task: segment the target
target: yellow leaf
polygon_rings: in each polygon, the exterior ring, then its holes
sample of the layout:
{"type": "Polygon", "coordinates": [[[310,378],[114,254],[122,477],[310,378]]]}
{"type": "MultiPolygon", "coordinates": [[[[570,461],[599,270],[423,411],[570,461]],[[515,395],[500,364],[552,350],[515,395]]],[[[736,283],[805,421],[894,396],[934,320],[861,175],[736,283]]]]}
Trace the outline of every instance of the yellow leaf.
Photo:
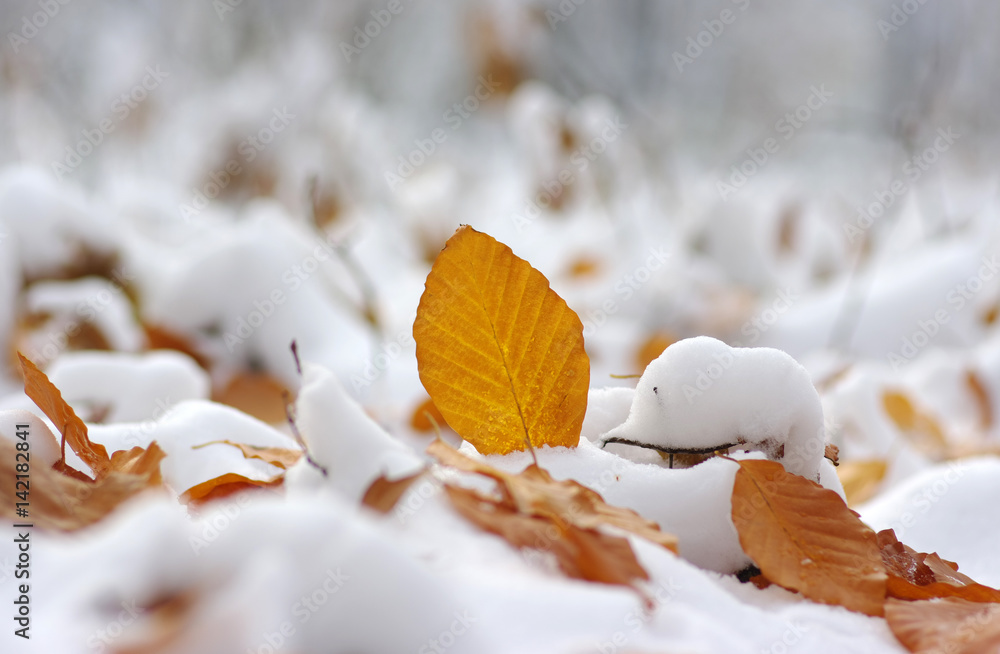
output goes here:
{"type": "Polygon", "coordinates": [[[589,360],[585,352],[581,320],[552,289],[544,276],[493,238],[464,225],[448,240],[428,275],[413,328],[420,380],[449,425],[483,454],[502,454],[524,449],[527,444],[575,447],[579,441],[589,385],[589,360]]]}
{"type": "Polygon", "coordinates": [[[763,460],[739,461],[732,497],[732,516],[742,548],[769,580],[818,602],[841,605],[851,610],[877,616],[882,615],[887,583],[887,577],[875,533],[856,516],[836,493],[802,477],[787,473],[780,463],[763,460]]]}
{"type": "Polygon", "coordinates": [[[839,464],[836,471],[845,493],[848,505],[853,506],[872,498],[880,486],[887,470],[887,465],[886,461],[879,459],[850,461],[839,464]]]}

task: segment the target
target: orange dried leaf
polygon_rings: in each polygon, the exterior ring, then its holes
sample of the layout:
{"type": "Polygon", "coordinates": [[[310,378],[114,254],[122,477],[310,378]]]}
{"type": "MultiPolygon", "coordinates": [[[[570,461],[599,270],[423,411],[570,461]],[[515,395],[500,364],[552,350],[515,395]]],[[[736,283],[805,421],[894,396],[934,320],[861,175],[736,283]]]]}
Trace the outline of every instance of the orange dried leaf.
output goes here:
{"type": "Polygon", "coordinates": [[[446,422],[443,416],[434,403],[432,399],[428,398],[414,410],[410,424],[416,431],[427,432],[432,431],[435,427],[434,421],[438,427],[446,427],[446,422]]]}
{"type": "Polygon", "coordinates": [[[649,577],[636,558],[627,539],[603,533],[596,529],[584,529],[558,521],[546,516],[537,516],[521,513],[500,501],[483,495],[473,490],[446,484],[446,493],[453,507],[465,518],[482,529],[500,536],[517,548],[533,548],[552,553],[564,573],[569,577],[602,583],[632,586],[637,579],[646,581],[649,577]]]}
{"type": "Polygon", "coordinates": [[[98,480],[108,473],[111,463],[106,450],[102,445],[91,442],[88,436],[87,427],[62,397],[60,392],[50,381],[45,374],[18,351],[18,357],[24,378],[25,392],[54,424],[63,437],[65,444],[69,444],[73,450],[93,471],[98,480]]]}
{"type": "MultiPolygon", "coordinates": [[[[99,521],[127,500],[150,487],[160,484],[160,462],[165,455],[156,443],[152,444],[138,456],[131,454],[123,455],[125,471],[111,470],[103,477],[95,481],[80,475],[65,474],[53,468],[34,466],[31,470],[31,481],[29,515],[15,518],[15,497],[13,493],[0,494],[0,516],[21,521],[29,521],[38,527],[65,530],[75,530],[99,521]]],[[[0,484],[10,488],[15,487],[15,446],[9,441],[0,438],[0,484]]]]}
{"type": "Polygon", "coordinates": [[[547,278],[493,238],[464,225],[448,240],[429,273],[413,327],[420,380],[451,428],[485,454],[502,454],[526,448],[526,444],[576,447],[586,408],[589,379],[589,360],[584,349],[582,321],[550,287],[547,278]]]}
{"type": "Polygon", "coordinates": [[[852,610],[875,616],[882,616],[887,578],[874,532],[857,517],[836,493],[804,478],[787,473],[780,463],[763,460],[740,460],[732,496],[732,517],[743,549],[770,581],[797,592],[817,602],[840,605],[852,610]]]}
{"type": "Polygon", "coordinates": [[[180,496],[179,500],[185,504],[198,506],[207,502],[224,498],[236,493],[257,488],[276,488],[281,486],[284,481],[283,475],[264,481],[252,479],[236,473],[227,473],[191,487],[180,496]]]}
{"type": "Polygon", "coordinates": [[[396,480],[389,481],[384,475],[380,475],[367,489],[362,499],[362,504],[380,513],[385,514],[391,511],[405,492],[418,479],[423,475],[422,471],[396,480]]]}
{"type": "Polygon", "coordinates": [[[445,484],[449,499],[461,514],[480,527],[502,536],[517,547],[532,547],[552,552],[567,575],[598,582],[631,585],[637,579],[648,578],[626,539],[603,531],[610,526],[647,539],[677,553],[677,538],[660,531],[659,526],[628,509],[607,505],[598,493],[572,480],[557,481],[535,464],[518,474],[507,473],[465,456],[438,439],[428,449],[428,453],[442,464],[463,471],[482,475],[497,481],[499,498],[489,497],[461,487],[445,484]]]}
{"type": "Polygon", "coordinates": [[[861,460],[844,462],[837,467],[837,475],[844,489],[848,505],[853,506],[861,503],[873,497],[879,488],[887,470],[887,461],[879,459],[861,460]]]}
{"type": "Polygon", "coordinates": [[[889,626],[898,640],[914,654],[928,654],[945,652],[956,654],[996,654],[1000,649],[1000,605],[976,603],[956,598],[933,600],[907,601],[888,599],[885,606],[885,616],[889,626]]]}
{"type": "Polygon", "coordinates": [[[920,553],[898,541],[892,528],[878,532],[877,537],[882,556],[888,575],[888,596],[905,600],[915,600],[954,597],[974,602],[987,602],[1000,603],[1000,591],[977,583],[967,576],[959,572],[956,564],[943,560],[935,553],[930,554],[920,553]]]}
{"type": "Polygon", "coordinates": [[[294,465],[303,455],[302,450],[271,447],[254,446],[224,439],[192,446],[192,449],[198,449],[216,444],[228,445],[239,449],[246,459],[258,459],[275,466],[286,470],[294,465]]]}

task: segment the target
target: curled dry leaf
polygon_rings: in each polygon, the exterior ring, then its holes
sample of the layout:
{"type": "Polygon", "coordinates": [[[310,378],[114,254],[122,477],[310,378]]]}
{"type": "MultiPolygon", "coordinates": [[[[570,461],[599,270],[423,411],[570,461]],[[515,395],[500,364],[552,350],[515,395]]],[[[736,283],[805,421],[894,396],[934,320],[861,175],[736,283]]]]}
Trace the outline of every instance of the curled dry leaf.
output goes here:
{"type": "Polygon", "coordinates": [[[267,447],[255,446],[223,439],[194,446],[191,449],[199,449],[210,445],[219,444],[228,445],[239,449],[246,459],[258,459],[285,470],[293,466],[303,455],[303,451],[274,447],[267,447]]]}
{"type": "Polygon", "coordinates": [[[18,352],[18,357],[24,378],[25,393],[45,414],[54,424],[63,437],[63,452],[62,461],[65,462],[65,446],[67,442],[73,450],[93,471],[97,479],[104,477],[111,468],[111,461],[103,445],[93,443],[89,440],[86,425],[62,397],[60,392],[35,364],[18,352]]]}
{"type": "MultiPolygon", "coordinates": [[[[110,513],[123,502],[146,489],[160,484],[160,462],[166,454],[154,443],[136,455],[134,450],[130,450],[123,471],[112,470],[99,480],[83,480],[44,466],[31,467],[30,512],[28,518],[18,517],[18,521],[26,520],[38,527],[71,531],[95,523],[110,513]]],[[[0,437],[0,482],[6,487],[15,488],[15,445],[0,437]]],[[[6,518],[15,519],[15,496],[11,493],[0,494],[0,513],[6,518]]]]}
{"type": "Polygon", "coordinates": [[[182,503],[196,507],[212,501],[222,499],[234,494],[253,489],[273,489],[283,486],[284,476],[280,475],[268,480],[255,480],[236,473],[227,473],[198,484],[190,488],[181,495],[179,499],[182,503]]]}
{"type": "Polygon", "coordinates": [[[914,654],[996,654],[1000,649],[1000,604],[983,604],[956,598],[913,601],[890,599],[886,602],[885,615],[889,626],[898,640],[914,654]]]}
{"type": "Polygon", "coordinates": [[[451,428],[485,454],[502,454],[524,449],[526,445],[577,446],[586,408],[589,379],[589,360],[584,349],[582,321],[550,287],[547,278],[493,238],[464,225],[448,240],[427,277],[413,329],[420,380],[451,428]]]}
{"type": "Polygon", "coordinates": [[[485,476],[496,481],[499,497],[484,495],[476,491],[446,483],[447,496],[457,511],[479,527],[503,537],[516,547],[530,547],[552,552],[564,572],[573,577],[599,582],[632,586],[635,579],[648,579],[626,538],[605,532],[605,528],[612,527],[642,537],[677,553],[677,538],[659,531],[659,526],[628,509],[607,505],[598,493],[572,480],[556,481],[542,468],[532,465],[519,474],[506,473],[466,456],[437,439],[428,449],[428,453],[442,464],[463,471],[485,476]]]}
{"type": "Polygon", "coordinates": [[[787,473],[780,463],[764,460],[740,460],[732,495],[732,517],[742,547],[767,579],[817,602],[840,605],[852,610],[875,616],[882,616],[887,579],[875,533],[858,518],[836,493],[802,477],[787,473]]]}
{"type": "Polygon", "coordinates": [[[1000,603],[1000,591],[977,583],[969,577],[959,572],[957,564],[942,559],[936,554],[919,553],[899,541],[891,528],[877,533],[877,539],[888,575],[887,596],[899,599],[910,600],[955,597],[974,602],[1000,603]]]}
{"type": "MultiPolygon", "coordinates": [[[[65,448],[62,457],[52,468],[33,466],[31,470],[30,507],[28,516],[19,516],[41,527],[70,530],[86,526],[99,520],[129,498],[150,487],[160,486],[162,482],[160,463],[166,454],[154,441],[146,449],[138,447],[114,452],[109,458],[105,447],[89,440],[86,426],[62,397],[60,392],[32,362],[18,353],[25,381],[25,392],[54,423],[63,436],[63,449],[67,443],[94,472],[94,479],[68,466],[65,461],[65,448]]],[[[0,483],[13,489],[15,479],[14,454],[7,455],[7,450],[14,450],[13,443],[1,441],[0,448],[3,461],[0,465],[0,483]]],[[[5,495],[0,504],[0,514],[13,518],[16,508],[13,495],[5,495]]]]}

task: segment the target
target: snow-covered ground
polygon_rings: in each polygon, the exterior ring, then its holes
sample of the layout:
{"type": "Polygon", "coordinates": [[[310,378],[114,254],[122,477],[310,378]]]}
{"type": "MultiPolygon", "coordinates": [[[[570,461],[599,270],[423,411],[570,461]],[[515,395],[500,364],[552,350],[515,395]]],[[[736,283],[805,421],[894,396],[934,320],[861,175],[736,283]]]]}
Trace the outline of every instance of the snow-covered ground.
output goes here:
{"type": "MultiPolygon", "coordinates": [[[[990,31],[1000,15],[986,0],[922,5],[899,20],[890,1],[790,9],[772,2],[640,3],[502,1],[282,3],[216,2],[80,3],[34,0],[0,7],[0,338],[7,352],[0,377],[0,436],[14,440],[15,424],[30,422],[35,466],[56,461],[55,430],[23,393],[14,350],[42,367],[108,451],[160,444],[167,492],[141,494],[99,524],[67,534],[34,529],[30,553],[31,641],[16,638],[11,618],[0,631],[3,652],[693,652],[902,652],[884,620],[808,601],[776,586],[761,590],[730,575],[747,564],[728,513],[736,463],[719,459],[671,470],[654,450],[603,441],[613,438],[698,450],[737,441],[843,494],[875,530],[889,528],[919,552],[936,552],[982,584],[1000,587],[1000,214],[997,113],[1000,48],[990,31]],[[401,477],[423,468],[433,434],[410,423],[426,396],[418,376],[411,325],[436,252],[461,223],[492,235],[540,271],[582,320],[591,369],[590,401],[578,448],[539,448],[538,463],[558,479],[575,479],[680,536],[680,557],[635,536],[629,539],[647,573],[651,610],[632,589],[565,578],[544,548],[519,550],[465,521],[443,497],[440,472],[417,481],[387,516],[360,507],[360,499],[379,474],[401,477]],[[187,510],[177,496],[224,473],[264,482],[286,471],[215,441],[295,449],[296,437],[276,406],[283,386],[296,396],[297,424],[324,476],[304,458],[286,473],[284,484],[187,510]],[[225,390],[251,374],[267,378],[264,392],[237,403],[225,390]],[[666,343],[698,335],[667,352],[639,382],[611,376],[639,374],[666,343]],[[839,479],[822,455],[825,442],[839,446],[839,479]],[[304,366],[300,374],[289,346],[294,339],[304,366]]],[[[19,596],[17,529],[0,522],[0,597],[9,609],[19,596]]],[[[518,453],[483,458],[498,469],[521,470],[531,457],[518,453]]]]}

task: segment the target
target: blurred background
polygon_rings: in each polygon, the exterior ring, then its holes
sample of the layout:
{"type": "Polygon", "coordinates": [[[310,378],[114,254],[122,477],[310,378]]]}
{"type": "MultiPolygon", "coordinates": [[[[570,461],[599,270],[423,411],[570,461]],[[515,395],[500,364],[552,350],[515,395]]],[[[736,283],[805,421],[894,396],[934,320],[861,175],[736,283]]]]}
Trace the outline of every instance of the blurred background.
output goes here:
{"type": "Polygon", "coordinates": [[[996,244],[1000,48],[991,30],[1000,22],[1000,7],[985,1],[899,0],[783,3],[754,0],[661,3],[601,0],[284,3],[225,0],[143,2],[35,0],[3,3],[0,66],[0,217],[5,221],[4,336],[47,363],[56,353],[88,346],[133,351],[170,342],[196,356],[220,388],[241,369],[264,371],[288,387],[298,383],[286,344],[297,337],[306,355],[334,367],[357,396],[390,422],[405,416],[420,396],[409,330],[428,268],[448,236],[463,222],[492,234],[542,271],[584,321],[595,385],[628,383],[608,376],[634,372],[676,338],[705,333],[742,345],[776,345],[806,362],[820,380],[862,360],[893,370],[936,348],[972,349],[992,337],[998,290],[991,276],[959,304],[949,300],[996,244]],[[84,341],[51,336],[57,295],[85,302],[95,290],[37,287],[41,283],[77,284],[85,278],[119,285],[124,328],[96,310],[96,336],[84,341]],[[312,250],[311,242],[331,244],[317,274],[293,270],[312,250]],[[913,346],[912,335],[941,308],[956,314],[913,346]],[[290,293],[289,303],[265,309],[275,289],[290,293]]]}

